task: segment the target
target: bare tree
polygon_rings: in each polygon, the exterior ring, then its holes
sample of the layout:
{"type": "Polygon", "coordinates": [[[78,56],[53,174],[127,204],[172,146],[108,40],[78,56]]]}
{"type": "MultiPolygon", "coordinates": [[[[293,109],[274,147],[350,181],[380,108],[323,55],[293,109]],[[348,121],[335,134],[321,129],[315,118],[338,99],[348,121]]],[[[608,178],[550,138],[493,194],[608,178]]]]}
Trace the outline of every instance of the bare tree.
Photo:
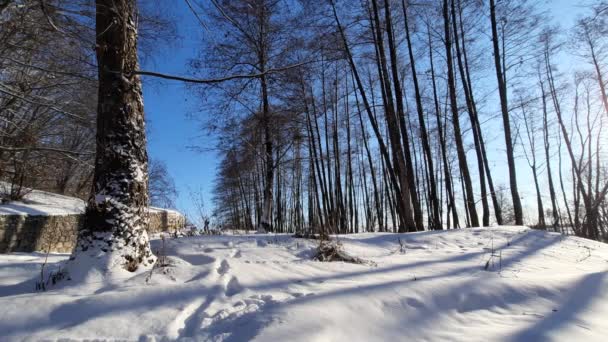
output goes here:
{"type": "Polygon", "coordinates": [[[152,159],[149,162],[149,185],[148,187],[150,203],[153,206],[165,208],[175,208],[175,200],[178,194],[174,180],[169,173],[166,163],[160,160],[152,159]]]}
{"type": "MultiPolygon", "coordinates": [[[[500,39],[498,31],[498,23],[495,0],[490,0],[490,13],[492,33],[492,38],[496,76],[498,84],[501,110],[502,115],[508,166],[509,170],[509,176],[512,199],[515,216],[515,223],[518,225],[523,225],[523,213],[518,189],[513,144],[507,94],[507,85],[505,72],[507,67],[504,61],[504,44],[501,54],[500,43],[500,39]]],[[[503,43],[504,41],[504,33],[503,35],[503,43]]]]}

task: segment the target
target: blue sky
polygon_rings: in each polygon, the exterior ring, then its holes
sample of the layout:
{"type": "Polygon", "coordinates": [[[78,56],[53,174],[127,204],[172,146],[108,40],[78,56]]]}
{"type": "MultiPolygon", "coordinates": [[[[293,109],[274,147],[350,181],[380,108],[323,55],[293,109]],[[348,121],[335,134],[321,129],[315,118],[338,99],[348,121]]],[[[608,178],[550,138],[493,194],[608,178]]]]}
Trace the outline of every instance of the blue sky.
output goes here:
{"type": "MultiPolygon", "coordinates": [[[[149,122],[148,146],[150,157],[165,161],[171,175],[175,180],[179,195],[176,203],[177,209],[187,212],[191,210],[189,195],[190,190],[200,190],[204,193],[207,207],[211,208],[211,192],[218,159],[214,152],[203,153],[190,150],[187,146],[196,145],[213,144],[211,138],[205,137],[198,122],[188,118],[189,114],[205,116],[205,108],[196,108],[200,103],[184,85],[178,82],[167,82],[144,78],[144,98],[146,114],[149,122]]],[[[204,31],[186,5],[185,1],[173,0],[175,5],[172,9],[177,17],[177,27],[180,39],[172,43],[169,47],[155,52],[155,56],[142,62],[142,69],[180,75],[188,75],[188,60],[197,55],[197,46],[203,42],[204,31]]],[[[582,11],[579,0],[550,0],[546,2],[556,22],[563,27],[570,27],[577,15],[582,11]]],[[[518,177],[522,185],[531,179],[524,170],[528,168],[526,162],[521,159],[518,177]]],[[[498,144],[493,152],[490,147],[491,159],[501,160],[503,151],[498,144]]],[[[506,169],[504,174],[497,175],[501,183],[506,183],[506,169]]],[[[521,195],[531,199],[532,192],[528,193],[525,186],[521,195]]],[[[569,69],[569,63],[563,63],[562,69],[569,69]]]]}
{"type": "MultiPolygon", "coordinates": [[[[179,193],[176,203],[177,209],[187,212],[190,208],[189,190],[200,190],[204,193],[207,206],[211,205],[210,194],[217,164],[217,158],[214,153],[201,153],[190,150],[188,146],[205,143],[208,138],[201,139],[202,132],[199,123],[189,118],[189,114],[197,114],[204,111],[197,108],[198,101],[194,98],[192,93],[180,82],[159,81],[155,79],[144,78],[144,102],[148,123],[148,148],[150,157],[156,159],[164,161],[167,165],[169,172],[174,179],[179,193]]],[[[146,59],[142,64],[142,69],[151,70],[172,74],[186,75],[188,71],[188,60],[197,55],[197,46],[202,40],[202,29],[187,7],[185,1],[175,0],[174,13],[177,17],[177,27],[180,38],[165,49],[155,52],[154,57],[146,59]]]]}

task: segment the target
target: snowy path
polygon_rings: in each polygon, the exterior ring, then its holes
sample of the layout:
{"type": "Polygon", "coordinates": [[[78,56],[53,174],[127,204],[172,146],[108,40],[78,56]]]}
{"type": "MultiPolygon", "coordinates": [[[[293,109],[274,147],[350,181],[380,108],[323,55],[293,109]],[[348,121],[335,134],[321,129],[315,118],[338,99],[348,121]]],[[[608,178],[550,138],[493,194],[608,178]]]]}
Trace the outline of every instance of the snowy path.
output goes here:
{"type": "MultiPolygon", "coordinates": [[[[570,341],[583,338],[587,341],[604,341],[608,333],[608,245],[519,227],[506,228],[477,229],[409,234],[363,234],[339,238],[349,253],[375,262],[377,266],[314,262],[309,259],[316,242],[270,235],[195,237],[167,241],[167,253],[172,264],[165,272],[156,271],[146,283],[149,273],[135,274],[129,278],[67,287],[42,293],[30,293],[44,256],[37,254],[0,255],[0,341],[102,338],[147,341],[179,340],[186,341],[356,341],[386,340],[455,341],[570,341]],[[406,248],[400,252],[399,237],[406,248]]],[[[57,268],[66,255],[52,255],[50,263],[57,268]]],[[[153,249],[161,248],[157,239],[153,249]]]]}

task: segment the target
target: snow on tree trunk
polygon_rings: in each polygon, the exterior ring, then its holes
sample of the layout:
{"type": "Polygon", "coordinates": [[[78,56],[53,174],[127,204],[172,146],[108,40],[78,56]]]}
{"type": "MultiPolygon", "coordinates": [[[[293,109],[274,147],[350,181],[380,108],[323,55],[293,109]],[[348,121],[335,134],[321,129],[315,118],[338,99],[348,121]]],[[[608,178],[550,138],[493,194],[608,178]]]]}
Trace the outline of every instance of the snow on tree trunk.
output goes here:
{"type": "Polygon", "coordinates": [[[146,229],[148,221],[146,210],[148,203],[148,160],[146,146],[145,126],[141,82],[138,76],[132,73],[138,69],[137,53],[136,0],[96,0],[96,46],[99,83],[97,117],[96,156],[93,188],[87,206],[83,228],[79,233],[77,246],[71,258],[68,270],[71,278],[88,275],[95,269],[101,275],[111,272],[135,271],[142,266],[151,266],[156,260],[151,251],[146,229]]]}

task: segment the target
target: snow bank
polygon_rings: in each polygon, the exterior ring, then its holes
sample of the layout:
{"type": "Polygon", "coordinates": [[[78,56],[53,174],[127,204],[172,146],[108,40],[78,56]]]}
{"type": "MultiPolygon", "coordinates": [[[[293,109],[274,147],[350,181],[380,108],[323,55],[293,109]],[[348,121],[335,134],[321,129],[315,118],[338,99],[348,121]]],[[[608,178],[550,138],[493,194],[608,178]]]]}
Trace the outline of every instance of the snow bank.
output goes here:
{"type": "Polygon", "coordinates": [[[0,215],[27,215],[32,216],[63,215],[80,214],[84,212],[85,202],[80,199],[37,190],[33,190],[26,195],[22,201],[15,201],[8,204],[0,204],[0,215]]]}
{"type": "MultiPolygon", "coordinates": [[[[407,234],[364,234],[338,237],[348,253],[374,262],[377,266],[351,264],[339,262],[325,263],[310,260],[317,242],[280,235],[204,236],[152,242],[154,251],[165,250],[170,266],[149,272],[94,279],[43,293],[31,293],[44,256],[39,254],[13,254],[0,256],[0,329],[3,341],[73,339],[111,339],[153,341],[175,340],[192,341],[366,341],[407,340],[446,341],[604,341],[608,333],[608,271],[608,245],[573,237],[515,227],[500,227],[407,234]]],[[[67,255],[51,255],[47,270],[57,269],[65,262],[67,255]]]]}
{"type": "MultiPolygon", "coordinates": [[[[65,215],[80,214],[84,213],[86,206],[86,202],[81,199],[38,190],[32,190],[25,195],[22,201],[14,201],[7,204],[0,204],[0,215],[17,215],[40,216],[50,216],[65,215]]],[[[176,210],[153,207],[148,208],[153,213],[167,212],[171,215],[177,215],[182,216],[182,214],[176,210]]],[[[0,186],[4,185],[5,183],[0,182],[0,186]]]]}

